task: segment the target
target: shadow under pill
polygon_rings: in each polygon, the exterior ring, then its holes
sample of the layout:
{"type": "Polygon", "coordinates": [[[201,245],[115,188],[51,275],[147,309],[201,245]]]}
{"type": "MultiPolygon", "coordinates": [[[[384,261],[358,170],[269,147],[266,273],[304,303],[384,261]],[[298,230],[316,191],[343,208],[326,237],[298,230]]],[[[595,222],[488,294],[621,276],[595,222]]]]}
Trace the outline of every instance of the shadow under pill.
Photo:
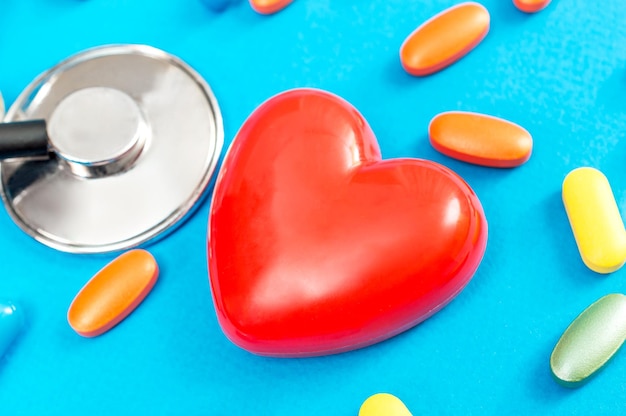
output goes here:
{"type": "Polygon", "coordinates": [[[549,240],[554,254],[551,258],[555,268],[560,269],[564,275],[571,279],[575,279],[577,284],[581,284],[586,286],[597,283],[598,279],[604,276],[590,270],[583,262],[577,247],[562,200],[561,190],[559,189],[554,191],[541,203],[539,208],[541,213],[542,223],[541,227],[544,231],[545,238],[549,240]]]}
{"type": "Polygon", "coordinates": [[[398,53],[393,55],[384,66],[384,79],[386,80],[395,87],[399,87],[404,89],[408,87],[416,87],[420,85],[420,78],[407,73],[402,66],[399,55],[399,47],[398,49],[398,53]]]}
{"type": "Polygon", "coordinates": [[[502,22],[506,26],[506,30],[510,30],[510,25],[518,25],[530,23],[529,19],[532,19],[536,13],[527,13],[523,12],[516,7],[511,0],[507,1],[495,2],[489,9],[492,21],[497,21],[499,25],[502,22]]]}
{"type": "Polygon", "coordinates": [[[458,160],[442,155],[432,160],[447,167],[456,173],[472,187],[475,192],[482,191],[489,191],[493,189],[497,183],[505,180],[516,172],[516,168],[497,168],[478,165],[458,160]]]}
{"type": "Polygon", "coordinates": [[[566,399],[575,389],[566,388],[558,384],[551,372],[549,360],[552,351],[550,346],[545,346],[540,350],[536,356],[533,356],[534,362],[532,365],[522,367],[529,370],[525,377],[528,385],[531,392],[532,396],[544,403],[554,403],[566,399]]]}

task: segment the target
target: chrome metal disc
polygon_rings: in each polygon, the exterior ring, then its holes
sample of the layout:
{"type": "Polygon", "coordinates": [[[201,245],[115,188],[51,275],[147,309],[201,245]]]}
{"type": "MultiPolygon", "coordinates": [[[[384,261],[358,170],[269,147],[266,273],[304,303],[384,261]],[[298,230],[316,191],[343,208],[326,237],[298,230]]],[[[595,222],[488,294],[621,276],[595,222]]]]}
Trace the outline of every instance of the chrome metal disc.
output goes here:
{"type": "Polygon", "coordinates": [[[0,122],[2,121],[3,117],[4,117],[5,107],[2,95],[0,92],[0,122]]]}
{"type": "Polygon", "coordinates": [[[5,160],[0,165],[1,193],[7,210],[15,222],[26,232],[40,242],[59,250],[76,253],[95,253],[121,250],[138,245],[163,233],[188,215],[209,184],[223,145],[223,124],[217,101],[206,82],[183,61],[158,49],[141,45],[112,45],[88,50],[69,58],[38,77],[25,89],[8,111],[4,121],[47,119],[52,157],[48,160],[5,160]]]}

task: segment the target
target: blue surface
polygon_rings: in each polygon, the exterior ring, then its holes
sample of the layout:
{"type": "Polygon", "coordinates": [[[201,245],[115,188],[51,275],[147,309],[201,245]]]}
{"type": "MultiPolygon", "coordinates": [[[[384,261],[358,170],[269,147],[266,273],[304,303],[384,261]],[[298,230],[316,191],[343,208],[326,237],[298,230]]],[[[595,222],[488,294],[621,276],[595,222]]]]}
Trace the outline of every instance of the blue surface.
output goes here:
{"type": "Polygon", "coordinates": [[[28,321],[26,331],[0,364],[0,413],[10,414],[357,415],[360,405],[371,393],[388,392],[399,396],[415,415],[461,415],[542,414],[556,415],[623,414],[626,410],[626,355],[623,351],[590,383],[575,391],[562,388],[551,379],[548,362],[550,352],[567,325],[587,306],[605,294],[626,291],[625,269],[605,276],[592,273],[582,264],[561,202],[560,186],[567,172],[579,166],[599,167],[609,178],[622,214],[626,216],[626,99],[626,3],[619,1],[558,0],[536,15],[522,14],[508,0],[484,0],[493,20],[490,33],[479,47],[453,66],[425,79],[404,74],[398,60],[399,47],[407,35],[427,18],[455,3],[449,0],[387,0],[365,1],[296,0],[286,10],[269,17],[255,14],[244,0],[219,13],[214,13],[199,0],[149,2],[145,0],[3,0],[0,15],[0,89],[9,105],[36,75],[70,55],[92,46],[114,43],[146,43],[179,56],[201,73],[214,89],[223,110],[227,146],[251,110],[271,95],[292,87],[320,87],[345,97],[365,115],[378,137],[384,157],[418,157],[439,161],[464,177],[481,198],[491,229],[486,254],[473,280],[457,299],[426,322],[391,340],[358,351],[313,359],[274,359],[258,357],[237,348],[224,337],[216,321],[207,278],[205,239],[209,204],[206,198],[195,214],[171,236],[148,247],[160,264],[162,274],[152,293],[130,317],[105,335],[92,339],[80,338],[66,323],[67,308],[81,286],[113,256],[73,256],[44,247],[27,236],[0,209],[1,297],[22,304],[28,321]],[[526,165],[512,170],[497,170],[469,165],[446,158],[430,148],[426,133],[429,119],[446,109],[476,111],[506,118],[527,128],[535,138],[534,154],[526,165]]]}

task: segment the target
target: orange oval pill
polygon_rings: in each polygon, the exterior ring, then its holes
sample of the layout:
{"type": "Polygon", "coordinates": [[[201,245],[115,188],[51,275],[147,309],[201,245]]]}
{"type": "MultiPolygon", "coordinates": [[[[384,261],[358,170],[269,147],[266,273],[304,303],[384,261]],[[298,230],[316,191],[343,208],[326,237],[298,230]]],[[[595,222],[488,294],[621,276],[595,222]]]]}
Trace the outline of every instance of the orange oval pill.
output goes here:
{"type": "Polygon", "coordinates": [[[263,14],[270,14],[275,13],[281,10],[289,5],[294,0],[249,0],[251,7],[257,12],[263,14]]]}
{"type": "Polygon", "coordinates": [[[431,121],[429,127],[429,135],[432,146],[440,152],[450,157],[470,163],[486,166],[503,168],[519,166],[529,160],[532,150],[533,140],[529,132],[520,126],[502,119],[482,114],[466,112],[446,112],[435,116],[431,121]]]}
{"type": "Polygon", "coordinates": [[[71,327],[79,334],[86,337],[92,337],[102,334],[117,324],[133,311],[152,289],[158,277],[158,266],[152,255],[144,250],[137,249],[126,252],[115,259],[99,271],[78,293],[70,306],[68,313],[68,321],[71,327]]]}
{"type": "Polygon", "coordinates": [[[539,11],[543,9],[548,6],[551,0],[513,0],[514,5],[520,10],[527,13],[534,13],[539,11]]]}
{"type": "Polygon", "coordinates": [[[486,8],[476,2],[468,2],[451,7],[433,17],[420,26],[406,38],[400,49],[401,62],[405,70],[412,75],[421,76],[428,75],[440,70],[455,62],[470,51],[487,35],[490,25],[490,15],[486,8]]]}

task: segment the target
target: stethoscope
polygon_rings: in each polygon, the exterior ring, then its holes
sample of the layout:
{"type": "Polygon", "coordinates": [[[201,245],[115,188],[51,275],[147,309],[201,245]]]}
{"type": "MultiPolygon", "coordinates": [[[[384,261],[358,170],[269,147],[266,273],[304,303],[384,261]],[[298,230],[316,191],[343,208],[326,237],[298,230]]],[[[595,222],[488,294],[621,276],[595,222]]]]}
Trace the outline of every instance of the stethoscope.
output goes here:
{"type": "Polygon", "coordinates": [[[223,145],[223,128],[220,110],[212,91],[204,79],[183,61],[163,51],[143,45],[113,45],[87,50],[65,60],[38,77],[24,90],[7,111],[0,128],[0,189],[7,212],[19,227],[36,240],[56,249],[76,253],[97,253],[121,250],[140,245],[166,234],[191,213],[211,180],[223,145]]]}

